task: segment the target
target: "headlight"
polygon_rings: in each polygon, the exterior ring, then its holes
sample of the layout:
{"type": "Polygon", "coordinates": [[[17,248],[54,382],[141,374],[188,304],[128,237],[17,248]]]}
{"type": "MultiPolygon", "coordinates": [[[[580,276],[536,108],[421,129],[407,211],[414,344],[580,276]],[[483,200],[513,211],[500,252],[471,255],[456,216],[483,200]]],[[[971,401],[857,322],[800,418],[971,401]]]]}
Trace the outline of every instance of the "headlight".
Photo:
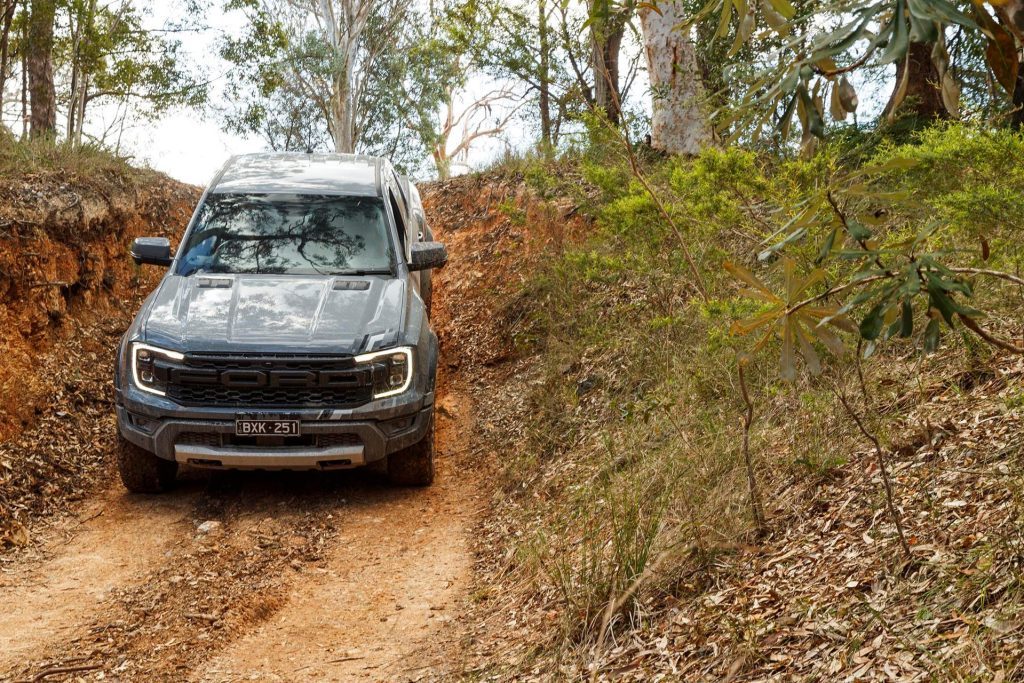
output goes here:
{"type": "Polygon", "coordinates": [[[411,384],[413,375],[413,350],[409,347],[401,347],[382,351],[364,354],[355,357],[356,364],[371,366],[374,386],[374,399],[384,398],[397,395],[406,391],[411,384]]]}
{"type": "Polygon", "coordinates": [[[156,362],[159,359],[174,361],[180,361],[184,359],[184,354],[137,342],[132,342],[131,347],[131,367],[134,384],[142,391],[161,396],[166,395],[166,386],[157,369],[156,362]]]}

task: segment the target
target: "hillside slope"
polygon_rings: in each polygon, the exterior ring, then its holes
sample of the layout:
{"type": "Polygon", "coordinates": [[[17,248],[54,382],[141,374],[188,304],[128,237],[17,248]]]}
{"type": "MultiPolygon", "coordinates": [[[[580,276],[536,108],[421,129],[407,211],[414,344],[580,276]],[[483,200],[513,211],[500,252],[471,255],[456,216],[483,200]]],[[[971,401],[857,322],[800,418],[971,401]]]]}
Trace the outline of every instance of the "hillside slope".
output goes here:
{"type": "MultiPolygon", "coordinates": [[[[983,352],[954,339],[926,359],[901,349],[865,364],[866,402],[857,383],[833,370],[818,387],[803,381],[792,388],[776,383],[774,367],[762,370],[773,399],[756,406],[753,440],[768,522],[760,536],[751,524],[741,449],[743,411],[719,333],[708,322],[729,304],[693,305],[683,277],[668,284],[591,219],[619,213],[559,188],[572,183],[574,168],[557,168],[552,182],[536,170],[457,179],[432,194],[475,268],[483,307],[464,310],[459,324],[475,331],[454,358],[483,358],[475,407],[481,417],[481,448],[495,453],[497,490],[479,531],[472,610],[461,618],[463,638],[458,660],[465,680],[1015,680],[1024,675],[1024,607],[1021,576],[1024,391],[1024,365],[1018,357],[983,352]],[[846,393],[882,441],[911,554],[904,557],[886,505],[876,451],[838,404],[836,391],[846,393]]],[[[1021,320],[1008,311],[1000,324],[1015,331],[1021,320]]]]}
{"type": "Polygon", "coordinates": [[[107,428],[112,402],[110,385],[113,349],[142,299],[160,277],[156,270],[137,268],[126,255],[133,238],[145,235],[178,236],[187,222],[200,191],[152,172],[119,167],[97,172],[40,171],[5,176],[0,183],[0,513],[0,546],[27,542],[26,526],[36,514],[61,507],[68,497],[79,497],[93,486],[95,474],[105,466],[101,454],[109,449],[113,432],[107,428]]]}

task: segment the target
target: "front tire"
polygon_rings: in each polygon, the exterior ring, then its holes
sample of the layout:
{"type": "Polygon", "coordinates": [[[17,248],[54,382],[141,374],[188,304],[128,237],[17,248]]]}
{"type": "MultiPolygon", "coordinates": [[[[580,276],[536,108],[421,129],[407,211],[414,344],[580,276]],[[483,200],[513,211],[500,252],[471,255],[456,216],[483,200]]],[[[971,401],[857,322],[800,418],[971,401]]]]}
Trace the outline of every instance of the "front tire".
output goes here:
{"type": "Polygon", "coordinates": [[[122,482],[129,491],[135,493],[162,493],[174,487],[178,466],[176,462],[164,460],[119,436],[118,440],[117,455],[118,468],[122,482]]]}
{"type": "Polygon", "coordinates": [[[421,441],[409,447],[388,456],[387,463],[387,474],[388,480],[392,485],[408,487],[421,487],[430,485],[433,481],[435,476],[434,457],[434,414],[431,410],[427,431],[421,441]]]}

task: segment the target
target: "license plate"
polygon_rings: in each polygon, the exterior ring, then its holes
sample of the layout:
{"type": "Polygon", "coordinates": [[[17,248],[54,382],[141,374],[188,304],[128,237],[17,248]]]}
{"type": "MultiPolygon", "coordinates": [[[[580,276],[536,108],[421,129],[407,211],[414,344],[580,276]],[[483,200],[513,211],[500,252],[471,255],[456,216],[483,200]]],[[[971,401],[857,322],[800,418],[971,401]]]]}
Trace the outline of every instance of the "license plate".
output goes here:
{"type": "Polygon", "coordinates": [[[236,436],[300,436],[300,420],[255,419],[237,419],[236,424],[236,436]]]}

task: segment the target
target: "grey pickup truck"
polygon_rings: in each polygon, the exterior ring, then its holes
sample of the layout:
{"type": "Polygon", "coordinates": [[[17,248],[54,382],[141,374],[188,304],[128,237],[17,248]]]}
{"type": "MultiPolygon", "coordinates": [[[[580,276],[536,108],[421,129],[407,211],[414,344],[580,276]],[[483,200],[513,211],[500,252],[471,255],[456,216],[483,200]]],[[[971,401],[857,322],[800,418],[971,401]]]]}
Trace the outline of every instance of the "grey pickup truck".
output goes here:
{"type": "Polygon", "coordinates": [[[381,469],[395,485],[430,485],[434,476],[434,407],[438,341],[429,323],[430,271],[447,263],[446,248],[433,241],[416,188],[384,159],[340,154],[257,154],[233,157],[216,176],[200,200],[175,256],[165,238],[139,238],[131,248],[135,262],[169,268],[164,278],[144,304],[119,346],[115,374],[116,412],[119,431],[118,464],[123,484],[133,492],[160,492],[172,487],[180,464],[201,468],[278,470],[285,469],[327,470],[371,466],[381,469]]]}

